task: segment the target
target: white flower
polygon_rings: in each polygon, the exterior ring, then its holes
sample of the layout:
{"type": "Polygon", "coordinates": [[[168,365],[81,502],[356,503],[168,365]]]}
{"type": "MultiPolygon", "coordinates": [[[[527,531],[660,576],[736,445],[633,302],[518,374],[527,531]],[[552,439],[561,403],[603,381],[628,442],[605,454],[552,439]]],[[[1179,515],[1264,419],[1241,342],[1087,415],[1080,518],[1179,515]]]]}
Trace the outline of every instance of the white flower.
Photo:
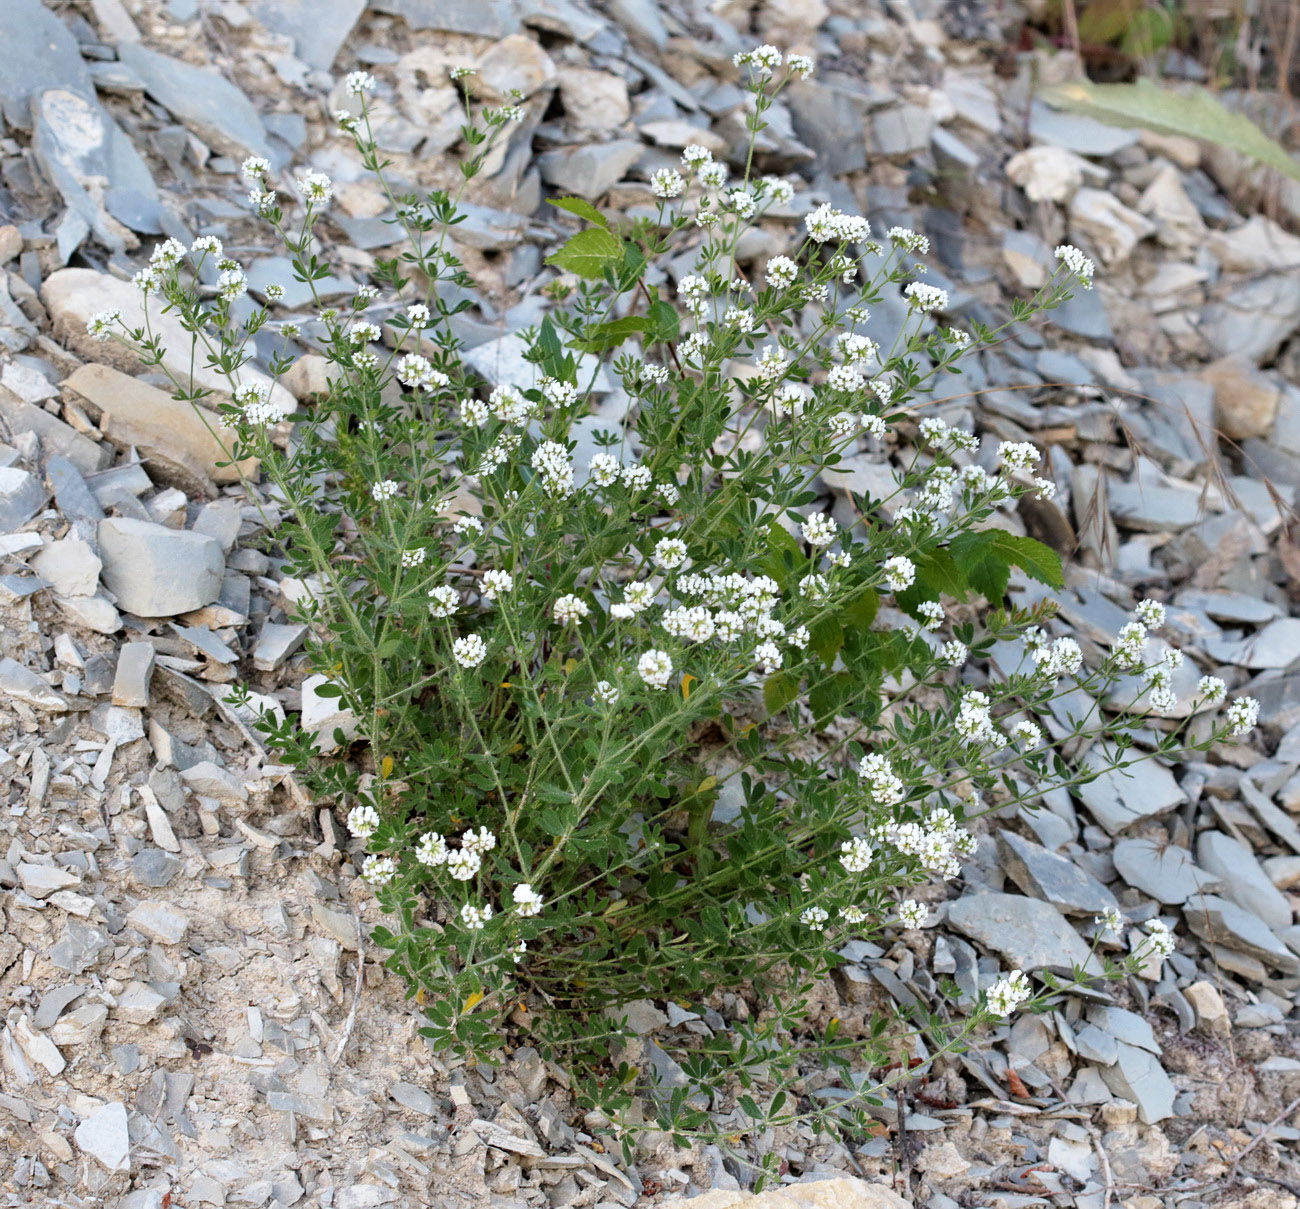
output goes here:
{"type": "Polygon", "coordinates": [[[733,64],[738,68],[748,66],[759,76],[764,79],[769,78],[781,65],[783,57],[778,48],[769,44],[763,44],[749,51],[737,53],[733,58],[733,64]]]}
{"type": "Polygon", "coordinates": [[[553,498],[567,498],[574,490],[575,482],[572,464],[566,447],[558,442],[546,441],[538,445],[531,458],[531,466],[537,472],[544,491],[553,498]]]}
{"type": "Polygon", "coordinates": [[[815,60],[809,56],[801,54],[790,54],[787,60],[787,65],[790,71],[802,80],[807,80],[813,73],[815,69],[815,60]]]}
{"type": "Polygon", "coordinates": [[[473,535],[477,536],[483,534],[483,524],[477,517],[470,515],[464,515],[457,518],[452,527],[455,533],[462,538],[473,535]]]}
{"type": "Polygon", "coordinates": [[[1204,698],[1207,703],[1213,704],[1224,699],[1227,689],[1226,683],[1222,679],[1206,675],[1199,679],[1196,692],[1198,696],[1204,698]]]}
{"type": "Polygon", "coordinates": [[[627,465],[622,468],[621,477],[624,485],[629,491],[645,490],[651,485],[653,478],[651,471],[643,465],[627,465]]]}
{"type": "Polygon", "coordinates": [[[346,76],[345,85],[347,92],[352,95],[357,96],[373,91],[376,86],[375,77],[363,71],[353,71],[346,76]]]}
{"type": "Polygon", "coordinates": [[[762,177],[763,196],[773,205],[783,205],[792,200],[795,190],[794,185],[785,178],[770,175],[762,177]]]}
{"type": "Polygon", "coordinates": [[[868,840],[859,836],[843,842],[841,846],[840,862],[848,872],[856,874],[865,872],[869,868],[874,854],[874,850],[868,840]]]}
{"type": "Polygon", "coordinates": [[[401,567],[409,569],[423,564],[427,557],[427,549],[422,547],[404,550],[401,555],[401,567]]]}
{"type": "Polygon", "coordinates": [[[828,545],[835,540],[839,530],[838,526],[828,514],[815,514],[803,522],[801,527],[804,538],[811,546],[820,547],[828,545]]]}
{"type": "Polygon", "coordinates": [[[557,599],[553,607],[553,617],[558,624],[566,625],[586,617],[590,615],[590,607],[583,599],[576,595],[568,594],[557,599]]]}
{"type": "Polygon", "coordinates": [[[477,69],[473,67],[462,65],[458,65],[450,68],[448,75],[453,81],[458,81],[471,75],[477,74],[477,69]]]}
{"type": "Polygon", "coordinates": [[[397,867],[395,861],[389,857],[373,855],[368,855],[363,862],[361,876],[368,883],[375,886],[381,886],[388,883],[396,873],[397,867]]]}
{"type": "Polygon", "coordinates": [[[295,184],[299,192],[310,205],[321,206],[328,205],[332,197],[333,187],[331,179],[325,174],[318,172],[307,172],[295,179],[295,184]]]}
{"type": "Polygon", "coordinates": [[[1078,278],[1085,289],[1091,289],[1095,272],[1095,265],[1093,261],[1082,253],[1078,248],[1071,245],[1060,245],[1055,248],[1054,256],[1064,264],[1067,269],[1078,278]]]}
{"type": "Polygon", "coordinates": [[[754,652],[754,659],[763,673],[769,675],[781,668],[784,662],[784,656],[780,648],[775,642],[765,641],[756,646],[754,652]]]}
{"type": "Polygon", "coordinates": [[[899,904],[897,911],[899,921],[905,928],[916,929],[923,927],[930,915],[930,908],[925,904],[916,900],[906,900],[899,904]]]}
{"type": "Polygon", "coordinates": [[[448,860],[449,854],[444,837],[439,832],[428,832],[421,837],[416,846],[415,853],[417,861],[427,866],[435,867],[445,864],[448,860]]]}
{"type": "Polygon", "coordinates": [[[893,592],[901,592],[911,586],[915,579],[915,567],[911,560],[903,556],[894,556],[885,561],[881,568],[886,585],[893,592]]]}
{"type": "Polygon", "coordinates": [[[702,165],[698,171],[698,179],[702,186],[712,189],[721,189],[725,184],[729,175],[727,164],[711,161],[702,165]]]}
{"type": "Polygon", "coordinates": [[[617,703],[620,697],[620,690],[608,681],[601,680],[594,686],[594,695],[601,703],[612,706],[617,703]]]}
{"type": "Polygon", "coordinates": [[[515,886],[512,895],[517,911],[522,916],[529,917],[539,915],[545,900],[527,883],[522,883],[515,886]]]}
{"type": "Polygon", "coordinates": [[[248,181],[259,181],[271,171],[271,164],[265,157],[250,155],[244,159],[241,165],[241,173],[248,181]]]}
{"type": "Polygon", "coordinates": [[[1094,922],[1103,932],[1110,932],[1118,934],[1124,925],[1124,918],[1118,909],[1114,907],[1109,907],[1103,912],[1094,918],[1094,922]]]}
{"type": "Polygon", "coordinates": [[[462,922],[467,929],[472,931],[481,930],[493,915],[491,906],[487,904],[480,905],[466,904],[460,909],[460,917],[462,922]]]}
{"type": "Polygon", "coordinates": [[[906,287],[903,292],[911,308],[923,312],[946,309],[950,300],[946,290],[921,282],[913,282],[906,287]]]}
{"type": "Polygon", "coordinates": [[[917,610],[922,616],[922,622],[925,628],[932,630],[939,628],[945,620],[945,612],[941,603],[937,601],[925,601],[920,603],[917,610]]]}
{"type": "Polygon", "coordinates": [[[237,268],[222,271],[218,277],[217,290],[221,298],[227,301],[232,301],[242,296],[247,291],[247,280],[243,272],[237,268]]]}
{"type": "Polygon", "coordinates": [[[355,345],[362,345],[370,341],[378,341],[381,337],[380,328],[375,324],[367,322],[360,322],[352,325],[348,332],[348,339],[355,345]]]}
{"type": "Polygon", "coordinates": [[[223,245],[218,237],[211,235],[204,235],[196,238],[191,244],[190,250],[192,255],[209,256],[215,259],[221,259],[223,255],[223,245]]]}
{"type": "Polygon", "coordinates": [[[799,650],[805,649],[810,641],[810,632],[807,627],[802,625],[797,627],[789,633],[788,638],[790,645],[799,650]]]}
{"type": "Polygon", "coordinates": [[[105,341],[111,336],[111,329],[122,321],[122,311],[118,308],[111,308],[97,313],[92,316],[87,325],[87,333],[95,340],[101,342],[105,341]]]}
{"type": "Polygon", "coordinates": [[[485,572],[482,579],[482,595],[489,600],[496,600],[499,595],[507,594],[513,590],[515,583],[513,576],[507,571],[494,569],[485,572]]]}
{"type": "Polygon", "coordinates": [[[686,146],[683,150],[681,158],[682,164],[690,170],[712,162],[712,154],[706,147],[693,143],[686,146]]]}
{"type": "Polygon", "coordinates": [[[1162,961],[1171,955],[1175,948],[1175,939],[1169,927],[1161,921],[1157,919],[1152,921],[1147,925],[1148,933],[1146,949],[1147,955],[1153,956],[1162,961]]]}
{"type": "Polygon", "coordinates": [[[1258,701],[1249,697],[1239,697],[1232,701],[1225,712],[1225,718],[1229,727],[1229,734],[1235,737],[1246,734],[1257,725],[1260,707],[1258,701]]]}
{"type": "Polygon", "coordinates": [[[769,285],[782,289],[788,287],[797,279],[799,270],[795,261],[784,255],[774,257],[768,261],[765,270],[765,278],[769,285]]]}
{"type": "Polygon", "coordinates": [[[608,453],[601,452],[594,455],[589,464],[589,478],[599,486],[606,487],[611,485],[618,481],[621,465],[616,457],[608,453]]]}
{"type": "Polygon", "coordinates": [[[988,1009],[996,1015],[1004,1017],[1008,1016],[1031,996],[1031,988],[1027,977],[1020,971],[1016,971],[1007,977],[995,983],[987,993],[988,1009]]]}
{"type": "Polygon", "coordinates": [[[468,830],[461,838],[462,849],[482,854],[494,850],[497,844],[497,836],[486,827],[480,827],[477,832],[473,829],[468,830]]]}
{"type": "Polygon", "coordinates": [[[895,225],[886,232],[886,237],[911,253],[925,254],[929,252],[930,246],[928,238],[910,229],[895,225]]]}
{"type": "Polygon", "coordinates": [[[663,538],[655,545],[651,560],[659,567],[666,570],[671,570],[680,567],[686,560],[688,552],[685,542],[678,538],[663,538]]]}
{"type": "Polygon", "coordinates": [[[456,880],[467,881],[472,879],[478,872],[482,863],[480,855],[471,849],[462,848],[448,852],[446,859],[446,866],[451,877],[456,880]]]}
{"type": "Polygon", "coordinates": [[[643,653],[638,660],[637,669],[642,680],[650,687],[657,690],[662,690],[666,688],[673,674],[673,666],[671,658],[666,652],[656,649],[650,649],[643,653]]]}
{"type": "Polygon", "coordinates": [[[393,480],[384,480],[373,484],[371,491],[372,499],[381,502],[391,499],[397,495],[400,489],[400,484],[393,480]]]}
{"type": "Polygon", "coordinates": [[[1112,647],[1115,658],[1120,667],[1134,669],[1140,666],[1144,657],[1147,635],[1145,627],[1139,622],[1129,622],[1121,628],[1112,647]]]}
{"type": "Polygon", "coordinates": [[[156,246],[150,257],[150,263],[165,268],[175,267],[182,260],[186,253],[186,249],[184,245],[174,238],[169,238],[156,246]]]}
{"type": "Polygon", "coordinates": [[[672,169],[661,169],[654,172],[650,182],[651,190],[655,197],[662,199],[669,199],[678,197],[685,190],[685,182],[679,173],[672,169]]]}
{"type": "Polygon", "coordinates": [[[842,918],[848,923],[853,924],[858,924],[863,922],[867,919],[867,914],[861,907],[854,905],[843,907],[840,913],[842,918]]]}
{"type": "Polygon", "coordinates": [[[380,825],[381,820],[374,807],[369,805],[358,805],[349,811],[346,822],[349,831],[354,837],[364,840],[371,838],[380,825]]]}
{"type": "Polygon", "coordinates": [[[442,585],[430,589],[428,593],[429,601],[428,609],[431,615],[436,618],[443,618],[451,616],[456,612],[459,605],[459,597],[457,592],[452,586],[442,585]]]}
{"type": "Polygon", "coordinates": [[[1023,720],[1015,725],[1011,732],[1011,739],[1027,747],[1037,746],[1042,737],[1040,728],[1034,723],[1027,720],[1023,720]]]}
{"type": "Polygon", "coordinates": [[[455,639],[452,645],[453,656],[458,664],[466,669],[476,667],[483,662],[486,656],[486,646],[482,638],[477,633],[455,639]]]}
{"type": "Polygon", "coordinates": [[[1157,629],[1165,623],[1166,615],[1165,605],[1151,599],[1145,599],[1136,606],[1134,613],[1138,621],[1149,629],[1157,629]]]}
{"type": "Polygon", "coordinates": [[[431,316],[430,308],[421,302],[407,306],[407,316],[413,326],[424,327],[429,323],[431,316]]]}
{"type": "Polygon", "coordinates": [[[812,906],[803,910],[800,916],[800,920],[813,931],[823,931],[829,918],[828,912],[820,906],[812,906]]]}
{"type": "Polygon", "coordinates": [[[946,665],[954,668],[962,666],[966,662],[969,652],[966,645],[954,639],[943,644],[938,653],[939,660],[946,665]]]}
{"type": "Polygon", "coordinates": [[[859,243],[869,238],[871,229],[868,220],[836,210],[828,204],[823,204],[809,214],[804,221],[810,239],[817,243],[836,242],[859,243]]]}

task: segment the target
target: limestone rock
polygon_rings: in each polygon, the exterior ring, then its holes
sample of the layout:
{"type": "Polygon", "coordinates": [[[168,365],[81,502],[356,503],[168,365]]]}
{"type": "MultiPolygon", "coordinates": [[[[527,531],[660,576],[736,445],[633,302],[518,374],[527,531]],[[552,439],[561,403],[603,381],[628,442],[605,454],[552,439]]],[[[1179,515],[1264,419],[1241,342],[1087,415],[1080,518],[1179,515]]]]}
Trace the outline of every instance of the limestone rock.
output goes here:
{"type": "Polygon", "coordinates": [[[660,1209],[911,1209],[907,1201],[885,1185],[852,1178],[835,1178],[795,1184],[769,1189],[757,1194],[738,1190],[715,1189],[693,1198],[674,1198],[663,1202],[660,1209]]]}
{"type": "Polygon", "coordinates": [[[1281,393],[1280,388],[1248,363],[1231,356],[1214,362],[1202,369],[1197,377],[1213,388],[1217,421],[1226,436],[1235,440],[1269,436],[1278,415],[1281,393]]]}
{"type": "Polygon", "coordinates": [[[123,609],[142,617],[170,616],[210,605],[221,593],[225,564],[220,543],[211,537],[135,519],[111,517],[99,522],[98,537],[104,566],[102,579],[123,609]]]}

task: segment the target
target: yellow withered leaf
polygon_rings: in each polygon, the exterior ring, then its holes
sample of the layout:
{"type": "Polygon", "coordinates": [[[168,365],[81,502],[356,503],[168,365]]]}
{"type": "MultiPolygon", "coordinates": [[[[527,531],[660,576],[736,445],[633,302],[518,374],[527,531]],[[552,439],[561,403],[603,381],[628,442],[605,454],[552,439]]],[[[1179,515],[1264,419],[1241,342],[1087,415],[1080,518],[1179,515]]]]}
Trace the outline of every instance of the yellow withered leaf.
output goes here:
{"type": "Polygon", "coordinates": [[[390,777],[393,771],[394,765],[394,761],[392,756],[385,756],[381,762],[381,773],[384,778],[390,777]]]}
{"type": "Polygon", "coordinates": [[[691,685],[698,679],[687,673],[682,676],[681,687],[683,698],[689,700],[691,685]]]}
{"type": "Polygon", "coordinates": [[[485,993],[481,991],[477,991],[468,996],[462,1010],[462,1014],[467,1014],[473,1010],[485,997],[485,993]]]}

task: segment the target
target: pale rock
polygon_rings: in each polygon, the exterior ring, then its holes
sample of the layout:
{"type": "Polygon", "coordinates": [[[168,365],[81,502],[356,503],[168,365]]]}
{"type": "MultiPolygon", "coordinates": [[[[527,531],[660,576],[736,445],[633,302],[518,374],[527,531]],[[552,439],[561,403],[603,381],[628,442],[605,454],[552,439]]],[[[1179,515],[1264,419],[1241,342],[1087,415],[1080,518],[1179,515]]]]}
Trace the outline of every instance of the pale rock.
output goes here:
{"type": "Polygon", "coordinates": [[[164,996],[146,984],[138,981],[131,981],[118,997],[117,1005],[113,1012],[115,1016],[130,1023],[141,1025],[150,1023],[157,1018],[166,1001],[164,996]]]}
{"type": "Polygon", "coordinates": [[[1207,236],[1208,247],[1225,271],[1240,273],[1272,272],[1300,268],[1300,237],[1291,234],[1270,218],[1256,213],[1241,225],[1230,230],[1213,230],[1207,236]]]}
{"type": "Polygon", "coordinates": [[[760,1193],[716,1188],[695,1197],[672,1198],[662,1202],[659,1209],[911,1209],[909,1203],[883,1183],[869,1183],[862,1179],[841,1177],[785,1185],[767,1189],[760,1193]]]}
{"type": "Polygon", "coordinates": [[[1082,186],[1089,165],[1081,157],[1061,148],[1041,144],[1022,151],[1008,159],[1005,169],[1008,178],[1023,189],[1029,200],[1059,203],[1068,203],[1082,186]]]}
{"type": "Polygon", "coordinates": [[[113,682],[112,703],[117,706],[132,708],[146,708],[150,701],[149,687],[157,652],[152,643],[145,641],[125,643],[120,649],[113,682]]]}
{"type": "Polygon", "coordinates": [[[1190,170],[1199,166],[1200,158],[1200,145],[1197,140],[1183,136],[1163,134],[1141,129],[1139,133],[1139,144],[1154,155],[1164,157],[1185,170],[1190,170]]]}
{"type": "Polygon", "coordinates": [[[42,578],[48,581],[56,592],[65,596],[90,596],[97,590],[102,564],[89,543],[79,538],[69,536],[51,543],[31,560],[32,567],[42,578]]]}
{"type": "Polygon", "coordinates": [[[307,627],[302,625],[267,623],[263,625],[253,652],[254,668],[263,671],[275,671],[301,646],[307,635],[307,627]]]}
{"type": "Polygon", "coordinates": [[[518,90],[526,99],[553,82],[556,76],[555,64],[550,57],[533,38],[520,34],[511,34],[497,42],[477,61],[477,72],[472,81],[476,94],[493,103],[513,100],[513,91],[518,90]]]}
{"type": "Polygon", "coordinates": [[[180,771],[181,780],[194,792],[202,796],[214,798],[227,804],[234,805],[246,803],[248,799],[248,791],[242,781],[227,770],[210,761],[204,760],[180,771]]]}
{"type": "Polygon", "coordinates": [[[0,698],[10,696],[36,709],[59,712],[68,710],[68,701],[32,671],[12,658],[6,657],[0,660],[0,698]]]}
{"type": "Polygon", "coordinates": [[[645,146],[637,140],[614,140],[606,143],[596,144],[585,143],[558,147],[538,156],[536,162],[544,182],[573,193],[593,202],[615,184],[622,181],[626,172],[642,155],[645,146]]]}
{"type": "Polygon", "coordinates": [[[1197,851],[1199,863],[1206,869],[1220,878],[1224,885],[1223,896],[1257,916],[1276,933],[1290,926],[1293,921],[1293,913],[1285,895],[1273,884],[1250,849],[1232,837],[1217,831],[1203,831],[1198,838],[1197,851]]]}
{"type": "Polygon", "coordinates": [[[189,923],[187,916],[161,902],[145,901],[136,906],[126,917],[126,923],[150,939],[169,945],[178,944],[185,936],[189,923]]]}
{"type": "Polygon", "coordinates": [[[947,1141],[926,1146],[914,1162],[917,1169],[926,1173],[932,1180],[948,1180],[959,1179],[969,1171],[972,1164],[964,1158],[953,1143],[947,1141]]]}
{"type": "Polygon", "coordinates": [[[18,862],[16,869],[23,890],[33,898],[44,899],[59,891],[70,889],[80,884],[80,877],[70,870],[56,866],[49,866],[26,862],[18,862]]]}
{"type": "Polygon", "coordinates": [[[61,1016],[49,1031],[50,1039],[60,1047],[84,1047],[99,1038],[103,1031],[108,1015],[108,1007],[99,1003],[86,1003],[61,1016]]]}
{"type": "Polygon", "coordinates": [[[1198,374],[1199,380],[1211,386],[1214,391],[1216,418],[1225,435],[1235,440],[1269,436],[1277,417],[1281,398],[1281,388],[1247,361],[1227,356],[1206,366],[1198,374]]]}
{"type": "Polygon", "coordinates": [[[691,144],[697,144],[703,146],[716,156],[721,156],[727,147],[727,140],[706,127],[701,127],[680,119],[662,119],[644,123],[639,126],[639,131],[657,145],[674,149],[682,149],[691,144]]]}
{"type": "Polygon", "coordinates": [[[26,402],[37,404],[58,397],[58,389],[42,373],[28,365],[15,361],[8,361],[0,369],[0,384],[26,402]]]}
{"type": "Polygon", "coordinates": [[[1185,987],[1183,993],[1196,1013],[1198,1026],[1209,1032],[1226,1036],[1232,1029],[1228,1010],[1221,994],[1215,985],[1206,979],[1185,987]]]}
{"type": "Polygon", "coordinates": [[[44,507],[48,494],[36,476],[15,466],[0,467],[0,532],[12,533],[38,513],[44,507]]]}
{"type": "Polygon", "coordinates": [[[1104,265],[1113,267],[1125,261],[1140,241],[1155,232],[1155,225],[1140,214],[1126,206],[1111,194],[1099,189],[1083,188],[1076,192],[1069,206],[1070,230],[1074,242],[1086,244],[1093,248],[1104,265]]]}
{"type": "Polygon", "coordinates": [[[32,1028],[27,1015],[20,1015],[14,1028],[14,1036],[27,1059],[31,1062],[42,1067],[52,1076],[58,1076],[66,1066],[66,1061],[57,1047],[50,1038],[32,1028]]]}
{"type": "Polygon", "coordinates": [[[130,1143],[127,1110],[122,1102],[113,1102],[103,1106],[80,1123],[74,1133],[74,1138],[80,1150],[92,1156],[108,1171],[115,1173],[128,1171],[130,1167],[130,1143]]]}
{"type": "Polygon", "coordinates": [[[558,74],[558,86],[566,117],[574,126],[589,130],[611,130],[626,122],[631,112],[626,81],[613,73],[577,67],[563,67],[558,74]]]}
{"type": "MultiPolygon", "coordinates": [[[[120,448],[136,447],[153,480],[175,484],[195,494],[206,492],[209,481],[219,484],[238,481],[241,475],[256,475],[258,460],[251,458],[232,465],[229,453],[236,438],[218,414],[200,406],[173,399],[170,394],[105,364],[81,365],[63,384],[98,410],[100,428],[108,439],[120,448]]],[[[253,372],[247,366],[240,372],[250,379],[253,372]]]]}
{"type": "Polygon", "coordinates": [[[1156,174],[1140,197],[1136,207],[1138,212],[1151,218],[1155,224],[1157,238],[1161,244],[1174,250],[1192,251],[1205,239],[1205,226],[1199,212],[1184,188],[1181,175],[1172,165],[1165,165],[1156,174]]]}
{"type": "MultiPolygon", "coordinates": [[[[465,354],[465,362],[493,385],[511,385],[522,391],[535,388],[541,371],[535,363],[526,360],[527,342],[518,333],[509,333],[501,337],[476,346],[465,354]]],[[[577,377],[595,394],[609,393],[613,387],[607,372],[591,353],[583,353],[578,356],[577,377]]]]}
{"type": "Polygon", "coordinates": [[[315,736],[315,745],[319,751],[333,750],[337,745],[335,738],[336,730],[342,732],[345,741],[352,741],[359,729],[359,722],[351,710],[343,707],[339,697],[328,697],[319,695],[318,690],[330,681],[323,675],[312,675],[303,681],[301,692],[301,727],[315,736]]]}
{"type": "MultiPolygon", "coordinates": [[[[71,268],[56,271],[45,280],[40,295],[53,320],[56,334],[89,361],[105,362],[125,371],[139,367],[139,356],[118,341],[96,342],[86,331],[87,321],[99,312],[115,308],[121,310],[124,322],[131,327],[145,326],[144,298],[133,284],[89,269],[71,268]]],[[[191,369],[191,337],[174,313],[163,314],[157,303],[151,305],[149,323],[165,350],[162,364],[182,381],[188,381],[191,369]]],[[[235,376],[237,385],[256,384],[269,388],[271,401],[291,412],[295,402],[286,389],[250,364],[242,367],[235,376]]],[[[206,366],[201,348],[193,367],[195,384],[228,399],[232,385],[221,372],[206,366]]]]}
{"type": "Polygon", "coordinates": [[[58,595],[53,597],[61,612],[78,626],[104,634],[115,634],[122,628],[122,619],[117,609],[103,594],[69,597],[58,595]]]}
{"type": "Polygon", "coordinates": [[[1136,1104],[1138,1117],[1145,1124],[1154,1124],[1173,1115],[1173,1106],[1176,1090],[1156,1056],[1145,1049],[1121,1041],[1117,1043],[1119,1053],[1116,1063],[1101,1069],[1101,1076],[1113,1093],[1136,1104]]]}
{"type": "Polygon", "coordinates": [[[1300,856],[1287,855],[1268,858],[1262,862],[1262,867],[1272,883],[1280,890],[1288,890],[1300,887],[1300,856]]]}
{"type": "Polygon", "coordinates": [[[1092,1147],[1086,1142],[1072,1140],[1059,1136],[1055,1136],[1050,1139],[1048,1146],[1048,1161],[1059,1170],[1063,1171],[1081,1184],[1087,1184],[1091,1178],[1096,1166],[1096,1157],[1092,1147]]]}
{"type": "Polygon", "coordinates": [[[121,607],[140,617],[170,616],[207,606],[219,598],[224,576],[224,557],[220,542],[211,537],[131,518],[109,517],[98,523],[98,537],[103,565],[102,579],[121,607]]]}
{"type": "Polygon", "coordinates": [[[303,400],[327,394],[330,386],[331,363],[315,352],[300,355],[281,377],[281,382],[296,398],[303,400]]]}

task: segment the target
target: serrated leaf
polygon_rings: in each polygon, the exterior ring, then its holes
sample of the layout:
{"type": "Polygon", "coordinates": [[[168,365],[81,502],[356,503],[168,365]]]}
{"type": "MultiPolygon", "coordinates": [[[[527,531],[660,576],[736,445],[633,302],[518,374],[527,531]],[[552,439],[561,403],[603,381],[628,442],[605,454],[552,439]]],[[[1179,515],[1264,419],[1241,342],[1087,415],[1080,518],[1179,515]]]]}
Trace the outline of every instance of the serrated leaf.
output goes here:
{"type": "Polygon", "coordinates": [[[623,257],[623,244],[608,231],[601,227],[591,227],[578,232],[571,237],[562,248],[547,258],[545,263],[588,279],[598,279],[604,276],[607,269],[619,263],[623,257]]]}
{"type": "Polygon", "coordinates": [[[1158,133],[1187,137],[1232,148],[1294,179],[1300,180],[1300,163],[1245,115],[1228,110],[1206,87],[1188,86],[1174,90],[1160,87],[1145,78],[1130,84],[1098,84],[1076,80],[1044,89],[1042,95],[1047,103],[1121,128],[1142,128],[1158,133]]]}
{"type": "Polygon", "coordinates": [[[675,307],[659,298],[648,309],[647,317],[648,321],[647,333],[653,342],[672,342],[677,340],[680,332],[680,317],[675,307]]]}
{"type": "Polygon", "coordinates": [[[582,338],[573,342],[573,347],[585,352],[601,353],[616,348],[632,336],[641,334],[646,331],[648,320],[643,316],[630,316],[606,322],[590,325],[582,338]]]}
{"type": "Polygon", "coordinates": [[[1050,587],[1061,588],[1064,582],[1059,556],[1048,547],[1032,538],[1018,536],[999,529],[959,534],[950,544],[951,554],[970,586],[993,602],[1000,602],[1006,593],[1010,566],[1018,566],[1032,578],[1050,587]]]}
{"type": "Polygon", "coordinates": [[[568,196],[563,198],[549,199],[549,204],[603,227],[608,227],[608,221],[604,215],[589,202],[576,196],[568,196]]]}
{"type": "Polygon", "coordinates": [[[844,630],[840,622],[835,617],[826,617],[815,623],[811,628],[809,646],[828,668],[833,664],[836,657],[844,645],[845,637],[844,630]]]}
{"type": "Polygon", "coordinates": [[[764,702],[769,714],[778,714],[799,695],[799,678],[791,672],[785,671],[768,676],[764,683],[764,702]]]}

